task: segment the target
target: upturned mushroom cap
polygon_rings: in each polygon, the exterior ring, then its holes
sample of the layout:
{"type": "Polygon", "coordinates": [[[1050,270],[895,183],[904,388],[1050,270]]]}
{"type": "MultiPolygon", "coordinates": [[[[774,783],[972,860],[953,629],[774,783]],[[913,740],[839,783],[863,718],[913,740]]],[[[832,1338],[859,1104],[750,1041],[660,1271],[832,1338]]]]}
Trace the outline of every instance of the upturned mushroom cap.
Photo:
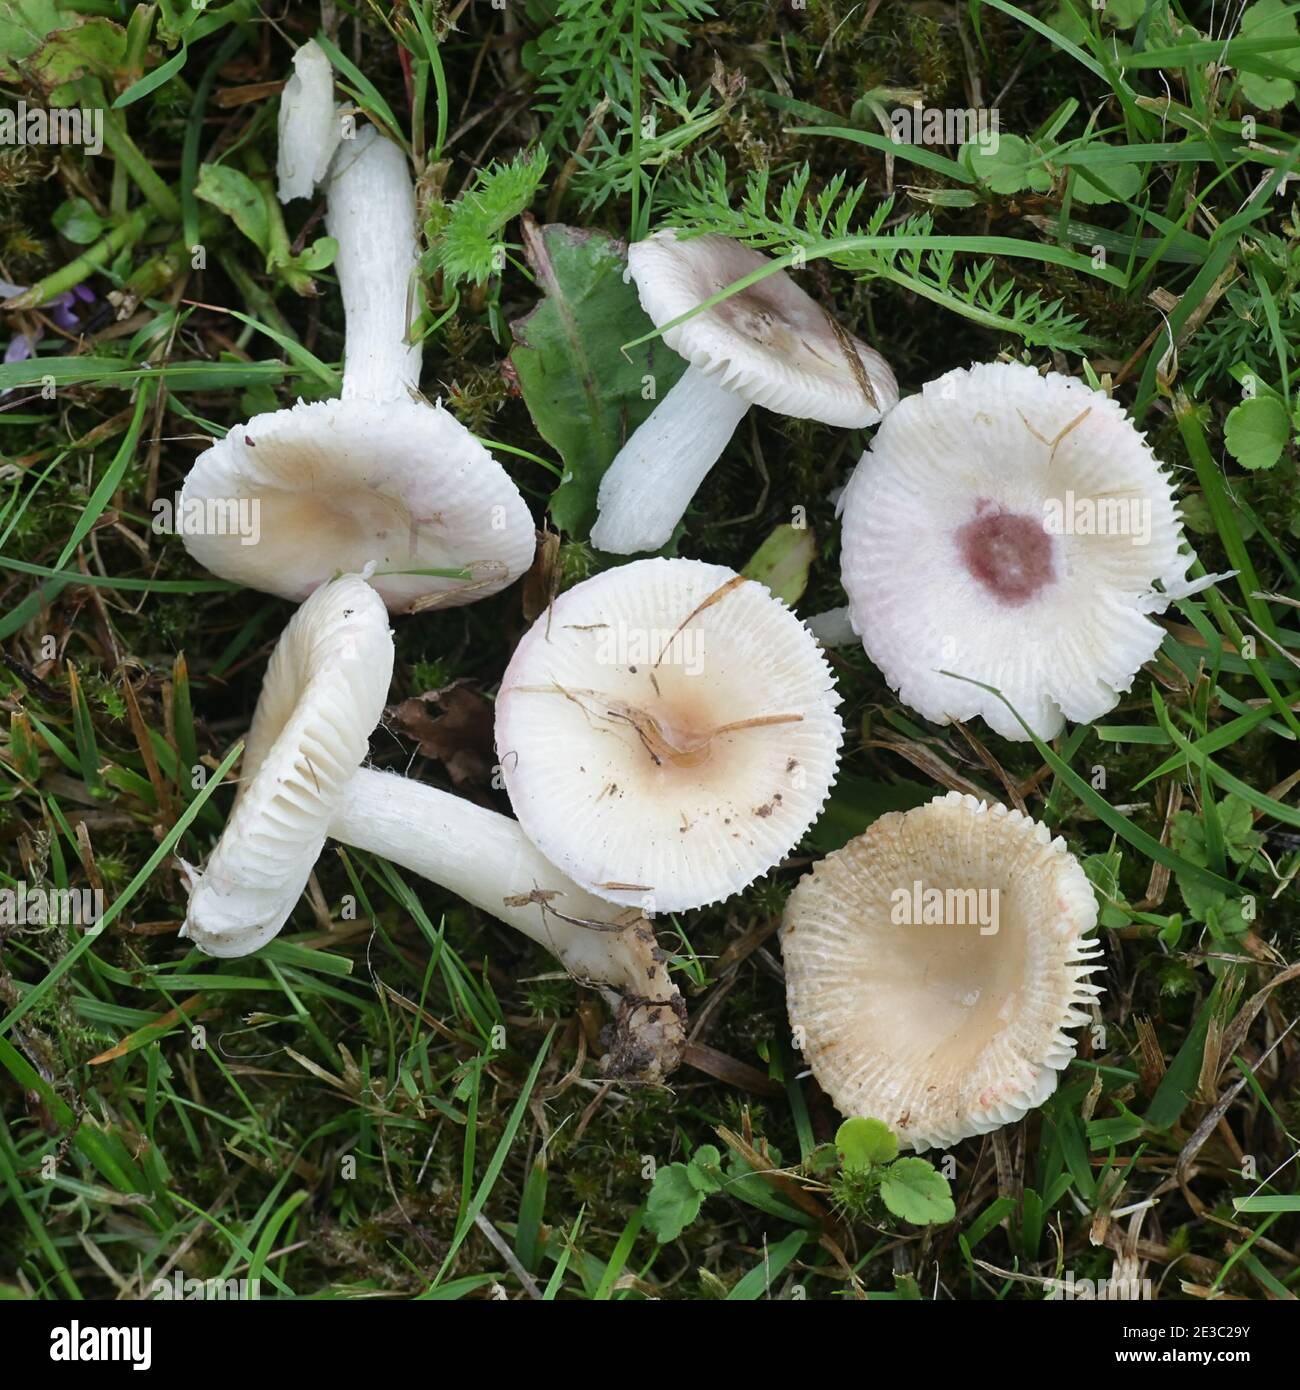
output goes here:
{"type": "Polygon", "coordinates": [[[394,648],[384,604],[368,583],[357,575],[346,575],[318,589],[293,615],[272,655],[243,754],[240,789],[222,837],[201,874],[190,871],[191,897],[182,933],[207,955],[240,957],[263,946],[278,933],[300,897],[323,846],[330,821],[339,808],[343,791],[365,758],[371,733],[380,720],[392,675],[394,648]]]}
{"type": "MultiPolygon", "coordinates": [[[[785,415],[848,428],[872,425],[899,400],[896,381],[883,356],[848,333],[782,270],[664,332],[665,343],[722,387],[747,401],[785,415]]],[[[671,228],[629,246],[628,261],[643,308],[658,327],[686,313],[738,280],[770,264],[768,257],[720,234],[683,239],[671,228]]]]}
{"type": "Polygon", "coordinates": [[[1085,874],[1062,840],[1023,814],[953,792],[910,812],[886,814],[802,879],[788,901],[781,929],[790,1023],[818,1082],[843,1114],[883,1119],[914,1150],[949,1144],[1017,1120],[1048,1098],[1075,1050],[1066,1029],[1088,1021],[1085,1007],[1101,990],[1088,982],[1101,950],[1087,935],[1096,924],[1097,904],[1085,874]]]}
{"type": "Polygon", "coordinates": [[[301,600],[334,574],[376,566],[372,584],[395,614],[473,602],[508,586],[531,565],[535,546],[534,524],[518,489],[489,452],[445,409],[411,401],[373,402],[359,399],[310,403],[256,417],[198,456],[181,490],[181,514],[218,518],[244,499],[258,503],[256,541],[212,523],[182,535],[187,549],[202,565],[221,577],[293,600],[301,600]],[[418,570],[452,571],[451,576],[394,572],[418,570]]]}
{"type": "Polygon", "coordinates": [[[496,749],[514,810],[525,832],[548,858],[584,887],[603,898],[656,911],[690,909],[735,893],[781,860],[814,821],[834,777],[842,730],[830,671],[817,645],[795,616],[762,586],[723,567],[685,559],[649,559],[608,571],[563,593],[522,639],[503,679],[496,705],[496,749]]]}
{"type": "Polygon", "coordinates": [[[1000,699],[968,683],[970,679],[998,687],[1040,737],[1052,738],[1068,719],[1086,723],[1109,711],[1162,641],[1162,630],[1148,615],[1167,601],[1152,585],[1158,579],[1167,593],[1183,594],[1191,556],[1179,553],[1181,533],[1169,478],[1119,403],[1075,380],[1008,362],[949,372],[889,412],[843,494],[842,576],[852,623],[869,655],[903,702],[939,723],[981,715],[1000,735],[1024,740],[1026,733],[1000,699]]]}

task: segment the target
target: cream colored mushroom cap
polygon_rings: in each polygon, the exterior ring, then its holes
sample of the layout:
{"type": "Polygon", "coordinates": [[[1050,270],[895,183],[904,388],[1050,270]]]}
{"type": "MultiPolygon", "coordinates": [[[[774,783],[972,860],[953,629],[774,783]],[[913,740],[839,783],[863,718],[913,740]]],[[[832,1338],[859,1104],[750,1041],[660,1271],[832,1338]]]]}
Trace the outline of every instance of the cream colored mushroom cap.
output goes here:
{"type": "MultiPolygon", "coordinates": [[[[852,429],[873,424],[899,400],[893,370],[879,353],[834,324],[829,315],[782,270],[664,332],[663,341],[700,371],[745,400],[782,414],[852,429]],[[850,353],[855,352],[862,371],[857,370],[850,353]]],[[[628,263],[643,308],[658,327],[686,313],[740,279],[770,264],[770,259],[731,238],[715,234],[683,239],[670,228],[629,246],[628,263]]]]}
{"type": "Polygon", "coordinates": [[[244,956],[266,944],[278,933],[303,892],[347,785],[366,757],[370,734],[380,721],[391,679],[395,652],[384,603],[362,577],[348,574],[320,587],[304,602],[287,625],[270,660],[243,754],[240,787],[229,821],[202,874],[192,875],[190,903],[181,933],[209,956],[244,956]]]}
{"type": "Polygon", "coordinates": [[[953,792],[907,813],[887,813],[803,878],[788,901],[780,932],[791,1026],[818,1082],[842,1114],[882,1119],[914,1150],[950,1144],[1018,1120],[1048,1099],[1076,1047],[1065,1030],[1088,1021],[1087,1005],[1102,991],[1089,981],[1101,949],[1088,935],[1098,919],[1095,895],[1079,863],[1045,826],[1015,811],[953,792]]]}
{"type": "Polygon", "coordinates": [[[1164,632],[1149,614],[1164,603],[1153,582],[1179,593],[1192,557],[1179,551],[1181,532],[1170,479],[1120,404],[1079,381],[1012,363],[993,363],[947,373],[890,411],[858,465],[842,498],[842,580],[850,601],[850,619],[868,654],[902,701],[936,723],[982,716],[999,735],[1025,740],[1024,729],[998,697],[969,683],[972,679],[999,689],[1041,738],[1052,738],[1069,720],[1088,723],[1112,708],[1159,646],[1164,632]]]}
{"type": "Polygon", "coordinates": [[[723,567],[686,559],[654,558],[612,569],[565,592],[522,639],[504,676],[496,706],[496,750],[515,814],[526,834],[553,863],[598,897],[655,911],[685,910],[728,897],[780,862],[815,820],[834,778],[842,730],[831,672],[815,641],[795,616],[762,586],[723,567]]]}
{"type": "Polygon", "coordinates": [[[258,503],[257,539],[253,544],[209,521],[193,534],[181,528],[186,549],[205,567],[224,578],[297,602],[335,574],[377,567],[371,583],[394,613],[463,605],[500,591],[529,568],[535,549],[535,529],[526,504],[506,471],[446,409],[413,401],[320,401],[258,416],[235,429],[197,458],[181,490],[180,517],[216,517],[241,501],[258,503]],[[409,573],[413,570],[463,571],[465,577],[409,573]]]}

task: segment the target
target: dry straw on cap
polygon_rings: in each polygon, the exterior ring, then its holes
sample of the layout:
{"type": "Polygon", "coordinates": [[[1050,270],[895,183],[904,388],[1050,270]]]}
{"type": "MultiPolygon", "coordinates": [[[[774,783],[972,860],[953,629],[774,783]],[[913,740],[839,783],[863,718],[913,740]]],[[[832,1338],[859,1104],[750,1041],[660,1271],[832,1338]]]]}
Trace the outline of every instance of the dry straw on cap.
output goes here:
{"type": "Polygon", "coordinates": [[[656,912],[688,909],[730,896],[781,861],[815,820],[834,777],[842,730],[830,671],[816,643],[795,616],[762,586],[720,566],[684,559],[650,559],[629,564],[587,580],[560,596],[521,641],[502,681],[497,701],[496,745],[504,779],[521,826],[548,858],[591,892],[612,901],[644,904],[656,912]]]}
{"type": "Polygon", "coordinates": [[[214,517],[255,501],[260,516],[255,539],[216,524],[185,531],[185,545],[200,563],[225,578],[297,601],[338,571],[375,565],[374,585],[394,613],[475,602],[507,586],[530,566],[536,534],[526,503],[505,470],[450,412],[417,399],[421,351],[408,342],[416,255],[415,199],[406,157],[369,126],[337,148],[328,184],[327,225],[338,243],[337,266],[347,324],[342,399],[305,404],[256,417],[201,454],[183,484],[181,514],[214,517]]]}
{"type": "Polygon", "coordinates": [[[1088,1021],[1087,1007],[1101,990],[1089,981],[1101,949],[1089,935],[1098,919],[1095,895],[1079,863],[1045,826],[1019,813],[953,792],[907,813],[888,813],[806,875],[789,898],[781,929],[790,1025],[819,1083],[842,1113],[883,1119],[911,1149],[947,1145],[1015,1121],[1046,1100],[1076,1049],[1067,1029],[1088,1021]]]}
{"type": "Polygon", "coordinates": [[[328,835],[345,844],[376,853],[446,888],[551,951],[576,979],[602,990],[615,1014],[604,1064],[607,1074],[658,1080],[677,1064],[684,1042],[684,1007],[648,920],[637,910],[616,908],[579,888],[543,857],[513,820],[428,785],[362,767],[370,735],[382,715],[393,666],[393,644],[384,604],[363,577],[346,576],[319,587],[290,620],[273,654],[245,747],[239,793],[230,819],[202,875],[187,867],[192,896],[182,934],[208,955],[243,956],[267,944],[288,920],[328,835]]]}
{"type": "MultiPolygon", "coordinates": [[[[624,445],[602,479],[598,500],[600,514],[590,539],[601,550],[625,553],[658,549],[667,542],[694,494],[752,404],[783,414],[849,428],[874,424],[898,399],[897,385],[888,364],[877,352],[849,334],[784,272],[776,272],[663,332],[664,342],[689,362],[685,373],[624,445]]],[[[687,240],[668,229],[630,246],[628,256],[642,306],[658,328],[691,311],[730,285],[770,265],[768,258],[728,237],[713,234],[687,240]]]]}
{"type": "Polygon", "coordinates": [[[1169,478],[1119,403],[1076,380],[1007,362],[949,372],[897,406],[885,419],[849,482],[843,498],[842,576],[852,623],[869,655],[902,701],[936,723],[982,716],[999,734],[1018,740],[1028,735],[1000,698],[969,683],[972,679],[998,688],[1040,738],[1052,738],[1068,719],[1088,723],[1111,709],[1161,643],[1163,631],[1149,615],[1199,587],[1184,579],[1193,556],[1179,551],[1182,535],[1169,478]]]}

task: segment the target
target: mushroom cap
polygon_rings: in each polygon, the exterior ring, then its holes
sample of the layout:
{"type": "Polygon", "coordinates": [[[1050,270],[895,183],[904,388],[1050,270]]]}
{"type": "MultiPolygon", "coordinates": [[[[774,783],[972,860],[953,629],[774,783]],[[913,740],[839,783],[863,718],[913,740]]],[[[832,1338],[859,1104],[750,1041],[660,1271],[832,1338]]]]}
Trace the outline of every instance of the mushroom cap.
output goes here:
{"type": "Polygon", "coordinates": [[[299,601],[333,575],[377,566],[371,583],[395,614],[469,603],[501,590],[529,568],[535,550],[535,531],[529,510],[507,472],[446,409],[412,401],[353,400],[309,403],[255,417],[199,456],[182,486],[180,516],[214,515],[240,499],[258,500],[260,518],[256,543],[209,523],[195,534],[182,527],[185,546],[200,563],[220,577],[299,601]],[[467,578],[396,572],[424,569],[467,571],[467,578]]]}
{"type": "Polygon", "coordinates": [[[735,893],[779,862],[815,820],[835,775],[842,730],[831,673],[816,643],[798,619],[761,585],[726,568],[686,559],[653,558],[609,570],[563,593],[522,639],[503,678],[496,705],[496,749],[512,804],[523,830],[552,863],[599,897],[657,912],[689,909],[735,893]]]}
{"type": "MultiPolygon", "coordinates": [[[[699,370],[742,399],[785,415],[852,429],[873,424],[899,400],[895,377],[883,356],[845,331],[782,270],[662,333],[664,342],[699,370]]],[[[670,228],[629,246],[628,262],[643,308],[658,327],[686,313],[740,279],[770,264],[769,258],[731,238],[712,234],[684,240],[670,228]]]]}
{"type": "Polygon", "coordinates": [[[857,467],[843,495],[842,573],[852,624],[867,652],[902,701],[936,723],[982,716],[995,731],[1014,740],[1028,737],[1001,700],[968,680],[997,686],[1041,738],[1051,738],[1070,720],[1087,723],[1111,709],[1164,635],[1148,613],[1162,601],[1151,586],[1159,579],[1167,591],[1179,590],[1192,557],[1179,553],[1181,533],[1170,481],[1120,404],[1076,380],[1012,363],[993,363],[950,372],[891,410],[857,467]]]}
{"type": "Polygon", "coordinates": [[[243,956],[267,944],[279,931],[302,894],[346,787],[366,757],[370,735],[381,718],[392,675],[394,647],[383,600],[362,577],[348,574],[318,588],[292,616],[271,658],[243,753],[240,788],[229,820],[205,870],[193,878],[188,912],[180,933],[208,955],[243,956]]]}
{"type": "Polygon", "coordinates": [[[882,1119],[914,1150],[949,1144],[1017,1120],[1046,1100],[1075,1051],[1066,1029],[1089,1020],[1084,1008],[1101,990],[1088,982],[1101,948],[1087,937],[1098,919],[1095,895],[1079,863],[1045,826],[1015,811],[953,792],[906,813],[888,813],[805,875],[788,900],[781,929],[790,1023],[818,1082],[843,1114],[882,1119]]]}

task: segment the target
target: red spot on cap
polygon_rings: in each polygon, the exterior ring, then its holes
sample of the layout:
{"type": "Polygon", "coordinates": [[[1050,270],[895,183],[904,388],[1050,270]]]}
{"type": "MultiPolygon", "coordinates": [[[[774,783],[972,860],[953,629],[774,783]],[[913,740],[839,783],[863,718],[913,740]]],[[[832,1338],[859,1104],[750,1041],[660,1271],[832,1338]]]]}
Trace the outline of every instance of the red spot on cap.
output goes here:
{"type": "Polygon", "coordinates": [[[969,573],[1002,604],[1013,608],[1025,604],[1056,578],[1052,540],[1039,519],[1033,516],[1003,511],[985,498],[977,501],[975,517],[957,530],[956,540],[962,561],[969,573]]]}

